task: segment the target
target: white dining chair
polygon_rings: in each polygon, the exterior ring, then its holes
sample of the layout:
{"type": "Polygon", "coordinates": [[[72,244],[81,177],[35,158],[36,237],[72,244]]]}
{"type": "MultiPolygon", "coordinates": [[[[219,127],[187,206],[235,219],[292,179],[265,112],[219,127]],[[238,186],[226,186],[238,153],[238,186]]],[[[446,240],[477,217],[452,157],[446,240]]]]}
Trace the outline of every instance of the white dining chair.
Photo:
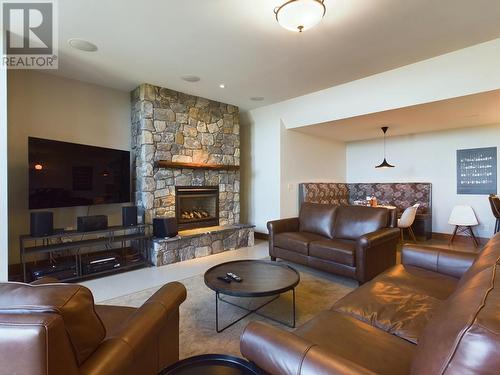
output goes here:
{"type": "Polygon", "coordinates": [[[420,204],[416,204],[412,206],[407,208],[406,208],[398,221],[398,228],[400,229],[401,237],[401,242],[405,241],[404,240],[404,230],[407,229],[411,238],[415,242],[417,242],[416,237],[413,231],[412,226],[415,220],[415,219],[419,205],[420,204]]]}
{"type": "Polygon", "coordinates": [[[471,206],[465,205],[456,205],[453,209],[450,215],[448,223],[455,226],[453,234],[450,241],[450,245],[453,242],[457,234],[462,233],[467,236],[471,237],[476,247],[480,245],[474,233],[472,227],[479,224],[476,216],[471,206]]]}

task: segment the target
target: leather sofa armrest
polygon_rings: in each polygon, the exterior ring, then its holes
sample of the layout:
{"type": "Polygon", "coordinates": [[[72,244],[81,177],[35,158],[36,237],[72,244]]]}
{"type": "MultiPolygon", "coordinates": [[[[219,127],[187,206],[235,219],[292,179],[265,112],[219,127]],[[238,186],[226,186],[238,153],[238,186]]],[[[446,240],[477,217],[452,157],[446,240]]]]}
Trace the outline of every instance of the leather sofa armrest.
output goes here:
{"type": "Polygon", "coordinates": [[[49,284],[59,283],[59,280],[53,277],[49,277],[45,276],[47,277],[43,277],[30,283],[30,285],[34,285],[34,286],[38,285],[42,285],[49,284]]]}
{"type": "Polygon", "coordinates": [[[414,266],[457,278],[461,278],[463,274],[467,271],[478,255],[474,253],[456,251],[445,249],[415,245],[407,245],[402,248],[402,264],[410,266],[414,266]]]}
{"type": "Polygon", "coordinates": [[[293,218],[289,218],[270,221],[266,224],[270,235],[271,236],[275,234],[286,232],[295,232],[299,231],[299,220],[297,216],[293,218]]]}
{"type": "Polygon", "coordinates": [[[175,309],[178,309],[180,305],[184,302],[187,296],[187,292],[185,287],[182,283],[178,282],[172,282],[165,285],[161,288],[155,293],[139,308],[137,313],[140,313],[141,308],[148,304],[156,304],[160,305],[164,308],[167,313],[175,309]]]}
{"type": "Polygon", "coordinates": [[[156,372],[177,360],[179,355],[178,346],[179,331],[178,326],[179,315],[178,311],[180,305],[186,298],[186,290],[183,284],[176,282],[165,285],[152,296],[139,308],[130,317],[123,325],[120,331],[104,340],[98,348],[81,367],[81,374],[87,375],[128,374],[140,373],[141,366],[148,369],[152,366],[157,366],[156,372]],[[144,356],[144,352],[151,353],[152,358],[144,356]],[[174,347],[168,346],[168,342],[177,343],[174,347]],[[175,350],[175,353],[164,353],[165,350],[175,350]]]}
{"type": "Polygon", "coordinates": [[[376,375],[359,365],[325,350],[313,343],[292,333],[258,322],[248,324],[241,338],[240,351],[245,357],[267,373],[275,375],[287,375],[291,374],[310,375],[376,375]]]}
{"type": "Polygon", "coordinates": [[[277,234],[287,232],[299,232],[299,220],[298,216],[293,218],[289,218],[270,221],[267,224],[269,235],[269,255],[273,258],[275,257],[274,250],[274,236],[277,234]]]}
{"type": "Polygon", "coordinates": [[[1,365],[0,374],[56,375],[80,375],[74,352],[61,315],[55,313],[37,312],[30,313],[0,312],[0,361],[1,365]]]}
{"type": "Polygon", "coordinates": [[[377,231],[366,234],[358,238],[357,242],[359,247],[363,247],[365,248],[377,246],[383,243],[388,241],[392,241],[395,239],[399,240],[400,232],[399,228],[384,228],[377,231]]]}
{"type": "Polygon", "coordinates": [[[339,356],[334,353],[325,351],[320,347],[314,345],[309,351],[303,362],[301,370],[301,375],[375,375],[375,373],[349,360],[339,356]]]}
{"type": "Polygon", "coordinates": [[[399,241],[400,232],[399,228],[384,228],[377,231],[363,235],[357,240],[356,253],[356,278],[360,284],[365,283],[392,266],[396,265],[396,259],[397,245],[399,241]]]}
{"type": "Polygon", "coordinates": [[[243,356],[268,373],[276,375],[300,374],[302,363],[307,353],[314,344],[292,333],[258,322],[252,322],[247,325],[242,335],[240,343],[240,350],[243,356]]]}

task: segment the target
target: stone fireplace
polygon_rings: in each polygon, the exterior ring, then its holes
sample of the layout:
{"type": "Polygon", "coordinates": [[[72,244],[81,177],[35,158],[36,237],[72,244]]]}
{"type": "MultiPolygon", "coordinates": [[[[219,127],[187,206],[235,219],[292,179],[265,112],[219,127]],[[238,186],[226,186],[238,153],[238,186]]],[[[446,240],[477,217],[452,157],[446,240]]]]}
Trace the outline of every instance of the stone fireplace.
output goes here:
{"type": "Polygon", "coordinates": [[[176,217],[179,230],[216,226],[219,225],[219,186],[204,186],[198,187],[186,186],[178,187],[177,185],[175,189],[176,201],[175,205],[176,209],[176,217]]]}
{"type": "Polygon", "coordinates": [[[131,93],[132,109],[132,142],[135,197],[136,204],[144,215],[145,223],[151,223],[154,217],[176,217],[181,230],[188,230],[190,236],[197,236],[189,231],[194,228],[210,228],[211,237],[187,241],[187,235],[180,232],[180,237],[186,239],[178,243],[155,241],[151,250],[153,263],[160,265],[190,258],[253,244],[253,228],[240,225],[240,154],[239,111],[237,107],[143,83],[131,93]],[[235,233],[235,240],[226,240],[235,233]]]}

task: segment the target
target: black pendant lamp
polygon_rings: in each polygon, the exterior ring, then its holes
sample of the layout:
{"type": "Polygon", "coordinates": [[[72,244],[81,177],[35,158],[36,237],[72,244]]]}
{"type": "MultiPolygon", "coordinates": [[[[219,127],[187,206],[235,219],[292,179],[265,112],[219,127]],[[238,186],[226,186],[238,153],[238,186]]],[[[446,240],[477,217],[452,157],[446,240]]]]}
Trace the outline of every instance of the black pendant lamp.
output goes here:
{"type": "Polygon", "coordinates": [[[389,127],[385,126],[381,128],[384,134],[384,158],[383,162],[375,167],[376,168],[394,168],[395,166],[388,163],[386,159],[386,133],[389,127]]]}

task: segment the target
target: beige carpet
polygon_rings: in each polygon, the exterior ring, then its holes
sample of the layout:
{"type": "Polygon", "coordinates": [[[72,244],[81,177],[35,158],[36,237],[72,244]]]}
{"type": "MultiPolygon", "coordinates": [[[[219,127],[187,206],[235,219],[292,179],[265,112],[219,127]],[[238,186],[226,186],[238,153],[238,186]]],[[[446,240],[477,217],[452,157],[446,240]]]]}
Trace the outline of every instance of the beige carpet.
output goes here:
{"type": "MultiPolygon", "coordinates": [[[[245,326],[251,321],[256,320],[263,321],[281,328],[291,330],[284,326],[253,314],[221,333],[215,333],[215,293],[206,287],[202,275],[180,281],[187,287],[187,299],[181,306],[180,343],[180,357],[184,358],[199,354],[214,353],[240,355],[239,348],[239,340],[245,326]]],[[[346,278],[330,275],[300,266],[290,264],[300,272],[301,280],[296,290],[297,325],[301,325],[323,310],[329,309],[333,303],[345,295],[357,286],[357,282],[346,278]]],[[[291,320],[291,303],[292,297],[291,292],[283,295],[277,300],[265,307],[262,312],[281,320],[291,320]]],[[[152,295],[160,287],[157,287],[103,302],[107,304],[138,307],[152,295]]],[[[244,311],[224,303],[220,309],[223,325],[231,320],[243,315],[244,311]]],[[[232,301],[249,306],[267,301],[260,299],[230,299],[232,301]]]]}

